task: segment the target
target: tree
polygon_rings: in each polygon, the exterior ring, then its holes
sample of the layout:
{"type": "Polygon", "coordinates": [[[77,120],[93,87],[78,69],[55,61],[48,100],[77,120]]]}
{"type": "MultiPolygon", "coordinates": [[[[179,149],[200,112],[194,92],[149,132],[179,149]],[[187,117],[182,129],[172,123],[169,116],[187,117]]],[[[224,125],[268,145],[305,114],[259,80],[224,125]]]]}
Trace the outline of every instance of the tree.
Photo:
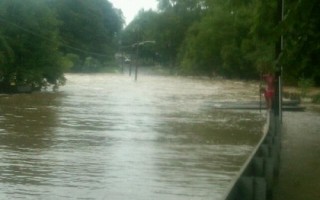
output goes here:
{"type": "Polygon", "coordinates": [[[320,85],[320,61],[319,57],[320,53],[320,15],[318,11],[320,8],[320,2],[315,0],[299,1],[295,1],[287,2],[286,7],[286,13],[284,21],[281,25],[281,32],[284,36],[284,40],[285,42],[283,55],[281,59],[281,63],[284,68],[284,74],[287,80],[296,83],[301,78],[313,79],[317,85],[320,85]]]}
{"type": "Polygon", "coordinates": [[[110,2],[106,0],[93,0],[89,1],[85,0],[53,0],[52,5],[56,10],[58,19],[61,23],[60,30],[60,35],[64,44],[61,49],[64,54],[70,53],[79,55],[82,62],[80,65],[74,66],[73,71],[92,71],[91,66],[86,66],[84,65],[87,58],[90,57],[98,63],[103,63],[114,59],[114,55],[118,47],[118,37],[124,22],[122,14],[120,10],[114,8],[110,2]]]}
{"type": "Polygon", "coordinates": [[[196,21],[200,19],[203,11],[199,3],[201,1],[188,1],[176,0],[166,1],[159,1],[160,12],[148,11],[141,10],[138,16],[125,28],[123,35],[123,44],[127,45],[144,40],[155,40],[156,44],[151,47],[147,47],[150,55],[153,50],[153,54],[162,65],[172,67],[176,66],[178,61],[177,58],[179,50],[185,38],[187,30],[196,21]]]}
{"type": "Polygon", "coordinates": [[[19,86],[25,86],[27,85],[34,88],[39,88],[44,85],[44,80],[52,84],[58,84],[59,80],[63,80],[63,67],[60,63],[60,58],[58,50],[58,21],[55,19],[54,14],[45,1],[27,0],[23,1],[15,0],[4,0],[0,2],[1,15],[0,17],[1,29],[0,33],[1,45],[6,50],[1,53],[2,57],[6,57],[6,59],[2,59],[0,63],[0,76],[1,74],[0,89],[3,92],[12,92],[19,86]]]}
{"type": "Polygon", "coordinates": [[[318,66],[320,61],[317,55],[320,53],[320,45],[319,41],[320,37],[319,31],[320,17],[317,10],[320,6],[319,2],[315,0],[301,1],[296,0],[292,1],[285,1],[284,20],[280,22],[280,7],[281,1],[277,0],[267,1],[258,0],[260,1],[256,1],[255,18],[252,28],[256,40],[258,44],[263,43],[265,48],[260,49],[261,55],[268,55],[268,58],[260,56],[266,61],[267,60],[269,64],[267,64],[275,69],[275,65],[283,66],[284,77],[287,82],[293,84],[297,84],[298,80],[303,77],[303,78],[314,79],[320,86],[320,71],[318,66]],[[275,55],[275,44],[279,44],[279,39],[282,34],[284,37],[284,48],[280,56],[275,55]]]}
{"type": "Polygon", "coordinates": [[[233,77],[252,78],[257,76],[255,68],[255,61],[252,55],[256,48],[255,48],[250,31],[252,24],[252,20],[253,15],[251,11],[253,6],[247,2],[237,2],[233,1],[229,2],[223,1],[208,1],[205,7],[206,11],[205,14],[198,23],[194,23],[189,30],[187,36],[184,41],[184,45],[180,50],[180,68],[183,73],[207,75],[217,74],[228,77],[233,77]]]}
{"type": "MultiPolygon", "coordinates": [[[[13,61],[13,51],[6,40],[3,34],[3,33],[0,32],[0,50],[1,48],[0,55],[0,66],[13,61]]],[[[0,71],[0,77],[3,77],[3,71],[0,71]]]]}

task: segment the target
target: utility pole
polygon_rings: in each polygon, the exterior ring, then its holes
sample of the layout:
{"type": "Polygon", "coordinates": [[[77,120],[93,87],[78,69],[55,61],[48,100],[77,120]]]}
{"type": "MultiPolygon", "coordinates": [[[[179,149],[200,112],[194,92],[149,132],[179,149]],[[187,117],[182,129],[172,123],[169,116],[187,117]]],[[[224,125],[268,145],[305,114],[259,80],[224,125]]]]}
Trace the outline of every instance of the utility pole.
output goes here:
{"type": "Polygon", "coordinates": [[[136,63],[135,70],[135,81],[137,81],[138,71],[138,66],[139,62],[138,64],[139,47],[140,44],[138,44],[136,48],[137,48],[136,51],[136,61],[135,65],[136,63]]]}
{"type": "Polygon", "coordinates": [[[153,41],[141,41],[143,42],[139,42],[132,45],[132,47],[136,47],[137,48],[136,51],[136,61],[135,65],[136,63],[135,70],[135,81],[137,81],[138,73],[138,66],[139,62],[138,64],[139,52],[139,47],[149,43],[155,44],[157,42],[153,41]]]}
{"type": "MultiPolygon", "coordinates": [[[[279,117],[280,122],[282,122],[282,75],[283,71],[282,66],[278,61],[277,63],[275,75],[276,81],[275,101],[274,108],[275,112],[275,116],[279,117]]],[[[282,22],[284,18],[284,0],[277,0],[277,15],[275,19],[276,23],[277,24],[278,24],[282,22]]],[[[276,60],[280,61],[280,59],[282,52],[284,48],[284,41],[283,34],[282,34],[277,43],[275,47],[275,52],[276,60]]]]}

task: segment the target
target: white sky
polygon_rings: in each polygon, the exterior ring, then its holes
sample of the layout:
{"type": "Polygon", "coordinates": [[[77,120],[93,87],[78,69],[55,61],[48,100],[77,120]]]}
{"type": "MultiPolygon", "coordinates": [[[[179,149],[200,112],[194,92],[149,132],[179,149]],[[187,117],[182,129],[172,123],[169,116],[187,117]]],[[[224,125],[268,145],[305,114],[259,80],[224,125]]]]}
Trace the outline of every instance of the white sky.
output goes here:
{"type": "Polygon", "coordinates": [[[109,0],[114,6],[116,8],[120,8],[122,11],[125,18],[126,24],[128,25],[142,8],[146,9],[144,10],[149,10],[150,8],[154,10],[157,8],[157,1],[155,0],[109,0]]]}

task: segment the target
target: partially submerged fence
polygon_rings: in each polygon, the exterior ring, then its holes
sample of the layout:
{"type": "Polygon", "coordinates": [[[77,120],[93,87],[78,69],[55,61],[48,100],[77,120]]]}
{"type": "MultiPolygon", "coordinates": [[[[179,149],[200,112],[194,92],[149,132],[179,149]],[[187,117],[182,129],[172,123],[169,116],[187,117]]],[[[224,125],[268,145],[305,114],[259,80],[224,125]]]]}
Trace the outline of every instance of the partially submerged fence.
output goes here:
{"type": "Polygon", "coordinates": [[[279,173],[280,156],[281,134],[281,126],[280,122],[279,117],[275,116],[273,112],[269,112],[267,116],[267,122],[263,129],[263,136],[249,158],[241,169],[237,177],[235,177],[222,200],[264,200],[272,198],[272,190],[274,183],[274,179],[279,173]]]}

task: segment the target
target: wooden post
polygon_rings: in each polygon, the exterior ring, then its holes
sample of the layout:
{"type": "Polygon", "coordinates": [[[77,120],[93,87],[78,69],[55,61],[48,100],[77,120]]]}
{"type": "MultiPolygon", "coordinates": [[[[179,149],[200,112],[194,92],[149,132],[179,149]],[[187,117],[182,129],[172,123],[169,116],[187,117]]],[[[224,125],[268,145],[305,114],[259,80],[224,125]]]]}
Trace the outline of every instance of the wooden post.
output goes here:
{"type": "Polygon", "coordinates": [[[139,45],[141,44],[137,44],[136,56],[136,60],[135,73],[135,81],[137,81],[138,71],[138,60],[139,54],[138,56],[139,52],[139,45]]]}

